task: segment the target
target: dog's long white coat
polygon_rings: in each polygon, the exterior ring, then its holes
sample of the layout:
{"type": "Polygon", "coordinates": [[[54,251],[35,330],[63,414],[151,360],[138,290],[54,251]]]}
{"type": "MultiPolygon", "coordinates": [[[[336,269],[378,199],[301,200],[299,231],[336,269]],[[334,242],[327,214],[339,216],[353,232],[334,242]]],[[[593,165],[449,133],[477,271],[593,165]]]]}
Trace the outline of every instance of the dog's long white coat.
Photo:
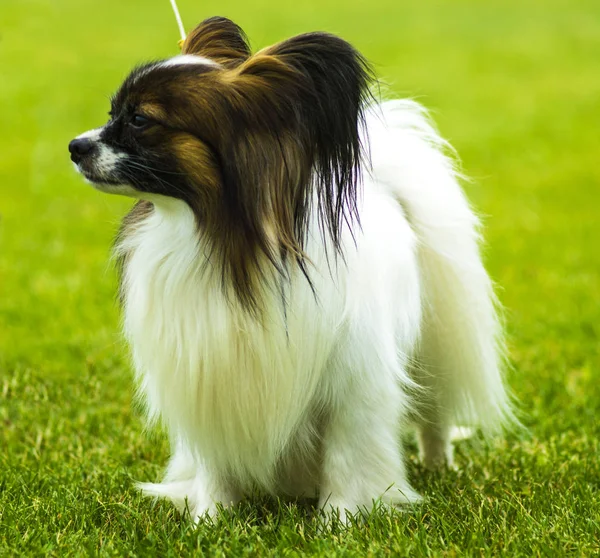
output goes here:
{"type": "Polygon", "coordinates": [[[442,154],[444,146],[415,103],[396,100],[371,109],[366,117],[373,171],[366,173],[359,208],[362,228],[344,232],[345,263],[326,257],[318,226],[314,222],[307,248],[316,295],[300,272],[293,272],[291,282],[266,292],[265,324],[260,324],[225,298],[217,275],[207,273],[205,248],[199,240],[192,211],[176,199],[155,199],[155,212],[116,249],[133,251],[125,270],[125,331],[132,348],[135,367],[150,419],[163,419],[172,438],[173,454],[164,483],[142,485],[147,493],[171,498],[178,506],[188,505],[194,518],[215,511],[216,503],[230,504],[255,487],[273,494],[320,495],[321,504],[354,511],[380,497],[388,503],[412,502],[419,498],[407,484],[399,441],[400,427],[410,419],[419,425],[422,457],[429,464],[451,460],[450,431],[455,423],[493,428],[511,414],[500,371],[499,332],[490,280],[481,263],[478,246],[478,222],[459,187],[451,161],[442,154]]]}

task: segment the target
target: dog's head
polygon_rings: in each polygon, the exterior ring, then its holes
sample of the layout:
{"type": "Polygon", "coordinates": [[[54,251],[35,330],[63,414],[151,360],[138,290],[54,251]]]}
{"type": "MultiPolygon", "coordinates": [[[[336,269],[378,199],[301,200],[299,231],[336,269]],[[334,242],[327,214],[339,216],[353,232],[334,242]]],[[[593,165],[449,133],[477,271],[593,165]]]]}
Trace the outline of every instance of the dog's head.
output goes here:
{"type": "Polygon", "coordinates": [[[134,69],[113,97],[108,124],[75,138],[69,145],[72,159],[81,173],[100,190],[156,200],[160,195],[183,200],[193,210],[199,226],[224,256],[243,240],[246,264],[261,251],[274,261],[282,252],[301,259],[310,207],[315,199],[324,226],[338,248],[340,227],[354,212],[361,152],[360,127],[371,74],[363,58],[350,44],[331,34],[313,33],[297,36],[252,55],[243,31],[235,23],[223,18],[211,18],[198,25],[187,37],[181,55],[168,60],[150,63],[134,69]]]}

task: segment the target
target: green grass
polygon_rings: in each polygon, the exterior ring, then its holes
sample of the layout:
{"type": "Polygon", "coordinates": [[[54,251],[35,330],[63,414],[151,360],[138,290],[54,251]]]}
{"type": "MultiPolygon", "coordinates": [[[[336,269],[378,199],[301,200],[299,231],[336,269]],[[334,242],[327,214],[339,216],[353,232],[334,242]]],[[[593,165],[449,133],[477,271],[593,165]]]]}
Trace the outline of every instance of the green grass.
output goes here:
{"type": "Polygon", "coordinates": [[[135,62],[175,54],[178,35],[167,1],[2,0],[0,15],[0,426],[0,555],[180,555],[196,550],[219,555],[315,554],[324,555],[588,555],[600,552],[600,386],[599,377],[600,327],[600,4],[594,0],[316,1],[294,3],[179,0],[188,27],[213,13],[231,16],[246,29],[257,48],[299,32],[320,29],[337,32],[357,45],[374,63],[392,93],[416,97],[432,109],[443,134],[458,148],[466,172],[475,179],[467,188],[470,198],[486,217],[487,259],[507,312],[513,367],[510,382],[521,404],[527,435],[510,435],[487,446],[458,448],[459,471],[436,476],[422,472],[410,450],[410,473],[415,486],[429,498],[427,504],[403,514],[375,513],[366,523],[344,532],[321,533],[306,507],[266,501],[245,504],[211,526],[190,527],[169,505],[142,500],[133,487],[134,480],[157,480],[168,454],[163,438],[144,435],[140,414],[132,404],[132,376],[119,332],[114,273],[107,262],[111,238],[129,202],[92,192],[73,172],[66,151],[67,142],[78,133],[102,123],[108,108],[107,97],[135,62]]]}

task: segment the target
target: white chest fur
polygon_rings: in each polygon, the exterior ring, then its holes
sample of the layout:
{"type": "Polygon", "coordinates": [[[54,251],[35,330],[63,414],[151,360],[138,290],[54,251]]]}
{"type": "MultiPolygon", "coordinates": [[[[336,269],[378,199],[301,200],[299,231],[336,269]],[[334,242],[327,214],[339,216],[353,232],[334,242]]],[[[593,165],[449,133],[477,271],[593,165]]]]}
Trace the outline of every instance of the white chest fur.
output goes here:
{"type": "MultiPolygon", "coordinates": [[[[124,330],[131,347],[138,380],[151,420],[162,419],[170,431],[178,433],[210,466],[233,473],[235,477],[268,486],[280,458],[317,398],[321,378],[334,343],[339,324],[325,321],[332,315],[342,316],[343,312],[317,312],[318,303],[305,280],[292,283],[285,315],[281,296],[267,297],[265,327],[225,297],[219,281],[207,268],[192,213],[183,203],[171,200],[154,210],[138,228],[123,241],[118,249],[129,251],[129,256],[124,273],[125,306],[124,330]]],[[[341,298],[331,285],[331,292],[321,289],[329,306],[341,298]]]]}

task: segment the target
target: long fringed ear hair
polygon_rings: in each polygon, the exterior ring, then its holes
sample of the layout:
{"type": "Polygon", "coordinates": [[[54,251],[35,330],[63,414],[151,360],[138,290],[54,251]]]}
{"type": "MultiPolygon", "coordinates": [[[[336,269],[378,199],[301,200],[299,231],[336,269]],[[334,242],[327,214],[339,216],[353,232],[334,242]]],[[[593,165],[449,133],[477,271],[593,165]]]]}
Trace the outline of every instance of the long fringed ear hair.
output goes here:
{"type": "Polygon", "coordinates": [[[241,303],[250,310],[258,310],[260,296],[256,287],[257,282],[265,278],[264,256],[282,273],[296,263],[310,282],[305,250],[310,214],[317,212],[323,238],[340,254],[343,226],[359,222],[356,208],[363,151],[361,136],[364,108],[368,99],[372,73],[365,59],[346,41],[328,33],[310,33],[297,36],[251,55],[244,33],[236,24],[224,18],[211,18],[198,26],[188,37],[183,48],[184,52],[206,56],[220,63],[224,70],[218,75],[223,127],[213,140],[222,179],[222,202],[218,218],[213,221],[211,236],[217,239],[214,249],[221,259],[224,285],[231,284],[241,303]]]}
{"type": "Polygon", "coordinates": [[[249,57],[251,53],[247,38],[242,29],[232,21],[222,17],[212,17],[204,21],[188,34],[182,47],[182,53],[202,56],[229,67],[237,65],[249,57]]]}

